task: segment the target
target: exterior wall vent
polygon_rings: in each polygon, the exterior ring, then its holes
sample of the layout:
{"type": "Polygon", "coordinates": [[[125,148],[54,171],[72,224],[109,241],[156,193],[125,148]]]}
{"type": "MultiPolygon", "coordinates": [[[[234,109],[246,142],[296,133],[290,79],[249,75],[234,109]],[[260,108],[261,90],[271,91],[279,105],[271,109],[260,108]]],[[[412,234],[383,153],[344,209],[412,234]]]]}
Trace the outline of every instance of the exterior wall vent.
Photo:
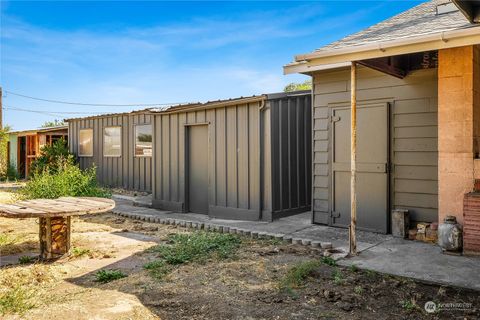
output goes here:
{"type": "Polygon", "coordinates": [[[455,4],[451,2],[447,2],[436,6],[436,15],[439,15],[457,11],[459,10],[455,5],[455,4]]]}

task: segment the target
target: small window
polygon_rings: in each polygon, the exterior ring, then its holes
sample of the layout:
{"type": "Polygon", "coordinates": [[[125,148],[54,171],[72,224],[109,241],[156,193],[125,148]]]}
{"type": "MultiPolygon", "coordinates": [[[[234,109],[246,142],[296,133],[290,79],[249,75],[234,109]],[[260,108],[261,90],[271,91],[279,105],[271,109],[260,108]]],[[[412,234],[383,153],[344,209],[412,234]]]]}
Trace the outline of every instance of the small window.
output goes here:
{"type": "Polygon", "coordinates": [[[135,156],[145,156],[149,157],[152,156],[152,125],[136,125],[135,130],[135,156]]]}
{"type": "Polygon", "coordinates": [[[121,155],[121,127],[107,127],[105,128],[104,129],[104,156],[107,157],[120,157],[121,155]]]}
{"type": "Polygon", "coordinates": [[[81,157],[89,157],[93,156],[93,129],[83,129],[79,130],[79,140],[78,155],[81,157]]]}

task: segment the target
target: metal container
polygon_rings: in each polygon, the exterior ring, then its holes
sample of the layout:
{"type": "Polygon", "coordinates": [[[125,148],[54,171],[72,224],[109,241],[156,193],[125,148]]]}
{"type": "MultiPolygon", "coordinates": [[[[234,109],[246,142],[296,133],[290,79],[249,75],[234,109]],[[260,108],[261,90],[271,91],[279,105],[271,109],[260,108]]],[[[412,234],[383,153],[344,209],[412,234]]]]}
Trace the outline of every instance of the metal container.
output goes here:
{"type": "Polygon", "coordinates": [[[438,243],[442,250],[447,251],[460,251],[462,247],[462,239],[463,233],[461,225],[457,223],[455,216],[446,216],[443,223],[439,225],[438,230],[438,243]]]}

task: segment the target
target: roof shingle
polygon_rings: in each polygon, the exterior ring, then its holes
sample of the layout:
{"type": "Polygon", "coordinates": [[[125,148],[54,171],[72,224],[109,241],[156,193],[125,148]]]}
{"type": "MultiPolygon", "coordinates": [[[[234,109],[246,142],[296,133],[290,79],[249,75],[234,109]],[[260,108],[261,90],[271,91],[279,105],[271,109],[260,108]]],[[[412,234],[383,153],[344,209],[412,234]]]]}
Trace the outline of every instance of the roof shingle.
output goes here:
{"type": "Polygon", "coordinates": [[[351,47],[406,38],[466,28],[479,27],[478,25],[470,24],[463,14],[458,10],[437,15],[437,5],[448,3],[451,1],[445,0],[432,0],[421,4],[395,16],[372,26],[366,29],[325,46],[314,51],[317,52],[322,52],[351,47]]]}

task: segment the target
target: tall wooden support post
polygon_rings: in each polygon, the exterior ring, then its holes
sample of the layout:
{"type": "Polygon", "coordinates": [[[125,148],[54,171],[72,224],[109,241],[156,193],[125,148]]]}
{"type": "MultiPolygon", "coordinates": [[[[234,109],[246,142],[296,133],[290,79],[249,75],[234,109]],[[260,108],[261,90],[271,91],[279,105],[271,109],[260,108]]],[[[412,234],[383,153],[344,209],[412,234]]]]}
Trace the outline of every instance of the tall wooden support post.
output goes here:
{"type": "Polygon", "coordinates": [[[357,255],[356,230],[356,211],[357,207],[356,194],[356,136],[357,127],[356,120],[357,120],[356,113],[357,109],[356,102],[356,62],[352,62],[351,65],[351,222],[349,230],[349,251],[350,255],[357,255]]]}

